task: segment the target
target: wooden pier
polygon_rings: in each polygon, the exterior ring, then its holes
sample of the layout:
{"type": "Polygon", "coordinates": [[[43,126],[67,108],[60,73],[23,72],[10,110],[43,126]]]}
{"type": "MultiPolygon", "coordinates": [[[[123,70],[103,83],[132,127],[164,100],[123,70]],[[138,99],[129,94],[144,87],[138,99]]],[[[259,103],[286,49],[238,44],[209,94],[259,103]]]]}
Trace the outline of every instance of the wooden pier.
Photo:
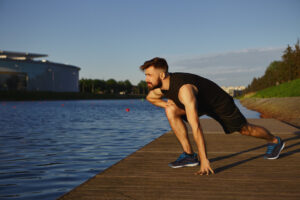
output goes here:
{"type": "MultiPolygon", "coordinates": [[[[150,200],[168,199],[172,200],[207,199],[223,200],[232,199],[257,199],[287,200],[291,199],[300,200],[300,129],[288,125],[279,121],[272,119],[249,119],[250,123],[261,125],[268,129],[274,134],[281,137],[286,142],[286,147],[282,152],[280,158],[276,160],[266,160],[262,158],[266,150],[266,145],[265,141],[251,137],[243,136],[238,133],[227,135],[224,134],[219,124],[211,119],[201,119],[201,123],[203,128],[207,145],[207,151],[212,167],[215,171],[215,175],[205,176],[199,176],[193,175],[200,167],[192,167],[173,169],[168,167],[168,163],[175,160],[182,151],[178,142],[172,132],[168,132],[129,156],[74,189],[60,198],[60,200],[82,200],[94,200],[98,199],[113,200],[152,199],[150,200]]],[[[193,141],[191,131],[188,131],[192,141],[193,141]]],[[[194,149],[197,148],[193,142],[194,149]]]]}

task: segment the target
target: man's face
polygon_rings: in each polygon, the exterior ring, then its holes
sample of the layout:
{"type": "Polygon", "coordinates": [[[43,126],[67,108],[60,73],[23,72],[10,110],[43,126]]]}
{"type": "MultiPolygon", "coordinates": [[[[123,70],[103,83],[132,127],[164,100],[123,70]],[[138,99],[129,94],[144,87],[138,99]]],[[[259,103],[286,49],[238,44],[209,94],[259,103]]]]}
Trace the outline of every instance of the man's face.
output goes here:
{"type": "Polygon", "coordinates": [[[158,88],[160,88],[162,86],[162,82],[160,78],[160,74],[161,70],[160,69],[156,69],[152,66],[148,67],[144,72],[145,72],[145,76],[146,76],[145,80],[147,84],[148,89],[151,90],[158,88]]]}

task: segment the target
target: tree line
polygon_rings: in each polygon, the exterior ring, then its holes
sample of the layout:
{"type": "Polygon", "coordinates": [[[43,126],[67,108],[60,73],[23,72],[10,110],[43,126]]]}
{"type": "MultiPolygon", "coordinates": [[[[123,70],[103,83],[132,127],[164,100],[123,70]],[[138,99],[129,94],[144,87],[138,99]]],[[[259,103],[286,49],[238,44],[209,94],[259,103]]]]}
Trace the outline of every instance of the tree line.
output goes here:
{"type": "Polygon", "coordinates": [[[83,78],[79,80],[79,82],[80,92],[84,93],[103,94],[122,94],[126,95],[130,94],[137,95],[143,95],[147,94],[148,90],[147,89],[147,85],[145,81],[140,81],[136,86],[132,84],[129,80],[121,81],[117,81],[114,79],[103,80],[97,79],[85,79],[83,78]]]}
{"type": "Polygon", "coordinates": [[[258,78],[254,78],[251,83],[247,87],[244,92],[245,93],[254,92],[260,90],[286,82],[288,82],[295,79],[299,79],[300,77],[300,53],[299,40],[298,40],[293,49],[289,44],[288,46],[285,50],[281,61],[273,61],[267,68],[263,76],[258,78]]]}

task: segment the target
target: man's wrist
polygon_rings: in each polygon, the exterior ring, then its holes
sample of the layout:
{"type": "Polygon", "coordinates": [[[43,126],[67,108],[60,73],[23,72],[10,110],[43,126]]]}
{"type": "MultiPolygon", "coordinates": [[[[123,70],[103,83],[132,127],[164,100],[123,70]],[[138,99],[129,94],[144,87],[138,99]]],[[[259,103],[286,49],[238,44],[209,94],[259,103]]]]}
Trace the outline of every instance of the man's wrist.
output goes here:
{"type": "Polygon", "coordinates": [[[207,157],[203,157],[205,158],[200,157],[200,161],[203,162],[209,161],[207,157]]]}

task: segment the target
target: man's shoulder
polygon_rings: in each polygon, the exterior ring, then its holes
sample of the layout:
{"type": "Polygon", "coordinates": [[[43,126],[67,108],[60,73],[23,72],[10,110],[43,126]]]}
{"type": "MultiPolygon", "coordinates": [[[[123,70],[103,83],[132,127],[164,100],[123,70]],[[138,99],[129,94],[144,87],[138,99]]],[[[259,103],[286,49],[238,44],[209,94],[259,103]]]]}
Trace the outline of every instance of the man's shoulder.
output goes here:
{"type": "Polygon", "coordinates": [[[172,84],[173,84],[177,85],[178,89],[182,88],[183,86],[188,87],[188,85],[193,85],[195,86],[199,83],[197,82],[203,78],[196,74],[181,72],[174,72],[176,73],[172,73],[171,80],[172,78],[172,84]]]}
{"type": "Polygon", "coordinates": [[[192,73],[184,72],[173,72],[169,74],[176,76],[182,76],[180,75],[184,76],[186,75],[189,76],[190,75],[195,76],[199,76],[197,75],[192,73]]]}
{"type": "Polygon", "coordinates": [[[186,93],[190,93],[194,95],[196,95],[198,92],[199,91],[197,87],[196,86],[196,85],[188,83],[186,84],[184,84],[179,88],[178,95],[185,95],[186,93]]]}
{"type": "Polygon", "coordinates": [[[204,78],[196,74],[184,72],[175,72],[173,73],[169,73],[172,75],[170,76],[174,78],[172,79],[181,79],[185,81],[194,80],[204,79],[204,78]]]}
{"type": "Polygon", "coordinates": [[[214,82],[206,78],[196,74],[183,72],[174,72],[176,73],[172,73],[171,78],[173,80],[173,84],[177,82],[178,83],[182,85],[182,84],[186,84],[190,83],[191,84],[198,85],[209,84],[214,83],[214,82]]]}

